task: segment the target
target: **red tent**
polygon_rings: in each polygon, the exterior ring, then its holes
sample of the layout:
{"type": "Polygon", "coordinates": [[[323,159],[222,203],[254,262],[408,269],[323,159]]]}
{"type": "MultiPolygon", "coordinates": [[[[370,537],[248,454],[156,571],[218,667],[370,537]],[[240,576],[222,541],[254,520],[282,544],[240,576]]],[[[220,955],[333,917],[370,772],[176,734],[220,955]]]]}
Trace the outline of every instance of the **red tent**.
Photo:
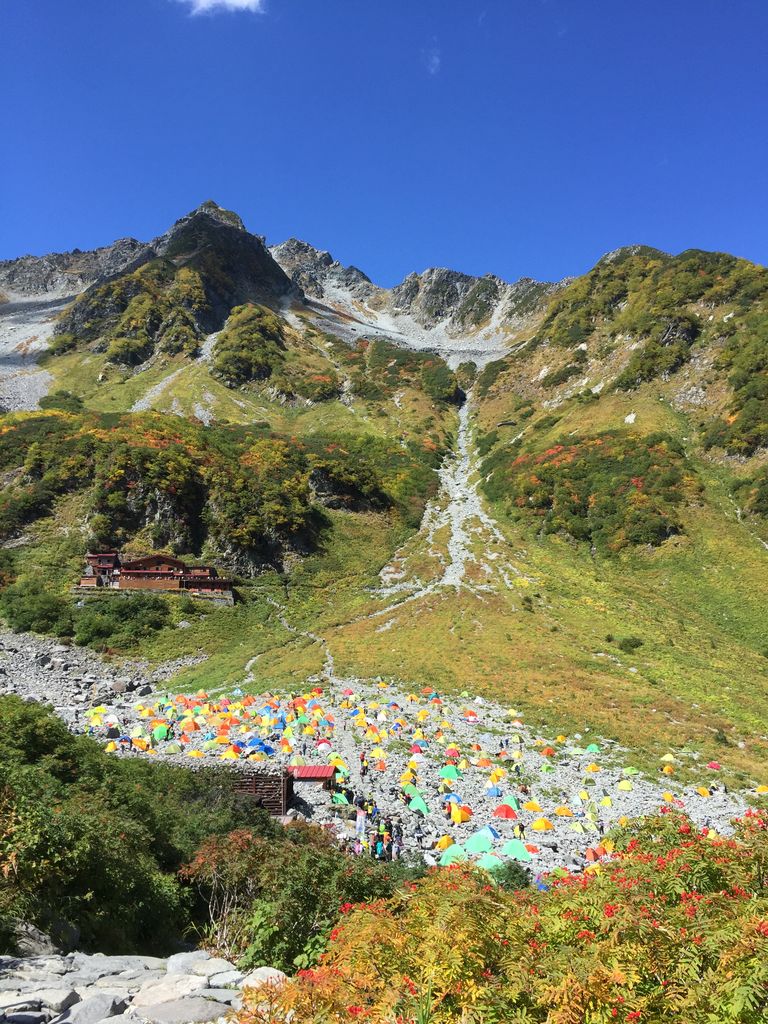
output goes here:
{"type": "Polygon", "coordinates": [[[517,820],[517,815],[513,808],[506,804],[502,804],[495,809],[493,813],[493,817],[511,820],[517,820]]]}

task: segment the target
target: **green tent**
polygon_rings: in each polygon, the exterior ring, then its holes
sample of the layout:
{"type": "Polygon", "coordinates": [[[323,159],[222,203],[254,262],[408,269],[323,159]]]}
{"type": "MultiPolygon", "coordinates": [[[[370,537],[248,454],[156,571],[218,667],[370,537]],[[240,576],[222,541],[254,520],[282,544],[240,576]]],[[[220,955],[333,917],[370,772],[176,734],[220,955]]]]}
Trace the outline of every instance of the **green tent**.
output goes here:
{"type": "Polygon", "coordinates": [[[522,808],[519,801],[514,795],[509,796],[502,800],[502,803],[506,805],[511,807],[513,810],[518,811],[522,808]]]}
{"type": "Polygon", "coordinates": [[[555,767],[548,762],[543,762],[539,770],[543,773],[551,773],[555,771],[555,767]]]}
{"type": "Polygon", "coordinates": [[[182,753],[182,748],[179,743],[174,741],[169,744],[165,749],[165,753],[170,754],[178,754],[182,753]]]}
{"type": "Polygon", "coordinates": [[[586,753],[599,753],[601,748],[595,743],[590,743],[586,748],[586,753]]]}
{"type": "Polygon", "coordinates": [[[409,808],[414,811],[420,811],[425,815],[429,813],[429,809],[421,795],[416,795],[409,801],[409,808]]]}
{"type": "Polygon", "coordinates": [[[203,749],[206,751],[211,751],[217,749],[219,745],[218,745],[216,740],[212,739],[204,742],[203,745],[203,749]]]}
{"type": "Polygon", "coordinates": [[[438,863],[441,866],[447,866],[454,863],[467,860],[467,853],[460,844],[454,844],[444,851],[438,863]]]}
{"type": "Polygon", "coordinates": [[[635,776],[640,774],[639,769],[633,766],[628,766],[622,769],[622,774],[625,776],[635,776]]]}
{"type": "Polygon", "coordinates": [[[417,787],[412,783],[408,783],[402,787],[404,792],[410,796],[421,796],[421,794],[417,787]]]}
{"type": "Polygon", "coordinates": [[[504,862],[496,855],[490,853],[486,853],[476,861],[476,866],[489,872],[493,872],[503,868],[504,862]]]}
{"type": "Polygon", "coordinates": [[[157,725],[152,731],[152,737],[157,742],[165,741],[169,736],[169,728],[165,725],[157,725]]]}
{"type": "Polygon", "coordinates": [[[506,856],[522,862],[528,862],[532,860],[532,854],[526,847],[522,840],[514,838],[508,841],[501,849],[501,853],[506,856]]]}
{"type": "Polygon", "coordinates": [[[454,780],[459,778],[461,774],[456,766],[452,765],[446,765],[440,769],[439,774],[441,778],[454,780]]]}
{"type": "Polygon", "coordinates": [[[478,832],[473,835],[465,842],[464,846],[467,853],[477,854],[490,852],[493,848],[493,844],[490,836],[486,833],[478,832]]]}

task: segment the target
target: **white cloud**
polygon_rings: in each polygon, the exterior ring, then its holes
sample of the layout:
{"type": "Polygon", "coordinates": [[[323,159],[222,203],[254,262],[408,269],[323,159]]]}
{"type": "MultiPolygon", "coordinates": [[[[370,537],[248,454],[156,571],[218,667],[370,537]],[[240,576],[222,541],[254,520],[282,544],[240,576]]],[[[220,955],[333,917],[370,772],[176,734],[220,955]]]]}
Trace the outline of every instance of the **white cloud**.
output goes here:
{"type": "Polygon", "coordinates": [[[438,74],[440,70],[442,61],[440,48],[433,46],[423,52],[423,58],[425,66],[429,74],[433,76],[438,74]]]}
{"type": "Polygon", "coordinates": [[[190,7],[192,14],[212,13],[216,11],[248,11],[254,13],[264,12],[265,0],[179,0],[183,3],[187,3],[190,7]]]}

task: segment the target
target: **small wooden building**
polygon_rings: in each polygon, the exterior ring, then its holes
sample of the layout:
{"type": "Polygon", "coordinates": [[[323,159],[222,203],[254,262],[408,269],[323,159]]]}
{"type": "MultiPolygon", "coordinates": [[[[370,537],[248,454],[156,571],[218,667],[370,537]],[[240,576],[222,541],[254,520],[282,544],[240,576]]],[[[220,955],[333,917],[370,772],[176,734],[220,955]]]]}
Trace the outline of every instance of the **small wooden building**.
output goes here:
{"type": "Polygon", "coordinates": [[[238,777],[235,782],[235,789],[237,793],[251,797],[273,816],[282,816],[286,814],[294,796],[293,775],[288,771],[284,769],[278,772],[270,772],[248,771],[238,772],[238,777]]]}

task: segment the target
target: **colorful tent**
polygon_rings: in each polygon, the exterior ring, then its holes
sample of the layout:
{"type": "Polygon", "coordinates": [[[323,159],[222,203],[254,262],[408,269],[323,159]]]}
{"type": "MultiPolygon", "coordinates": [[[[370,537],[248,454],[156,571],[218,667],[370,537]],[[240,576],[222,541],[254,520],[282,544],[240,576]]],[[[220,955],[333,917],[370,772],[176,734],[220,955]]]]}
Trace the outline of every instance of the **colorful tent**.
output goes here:
{"type": "Polygon", "coordinates": [[[532,855],[524,843],[519,839],[511,839],[502,847],[500,852],[504,855],[522,862],[528,862],[532,860],[532,855]]]}
{"type": "Polygon", "coordinates": [[[546,818],[542,817],[535,820],[530,826],[533,831],[548,831],[554,828],[553,823],[546,818]]]}
{"type": "Polygon", "coordinates": [[[493,817],[509,820],[517,820],[517,813],[507,804],[502,804],[496,808],[493,813],[493,817]]]}

